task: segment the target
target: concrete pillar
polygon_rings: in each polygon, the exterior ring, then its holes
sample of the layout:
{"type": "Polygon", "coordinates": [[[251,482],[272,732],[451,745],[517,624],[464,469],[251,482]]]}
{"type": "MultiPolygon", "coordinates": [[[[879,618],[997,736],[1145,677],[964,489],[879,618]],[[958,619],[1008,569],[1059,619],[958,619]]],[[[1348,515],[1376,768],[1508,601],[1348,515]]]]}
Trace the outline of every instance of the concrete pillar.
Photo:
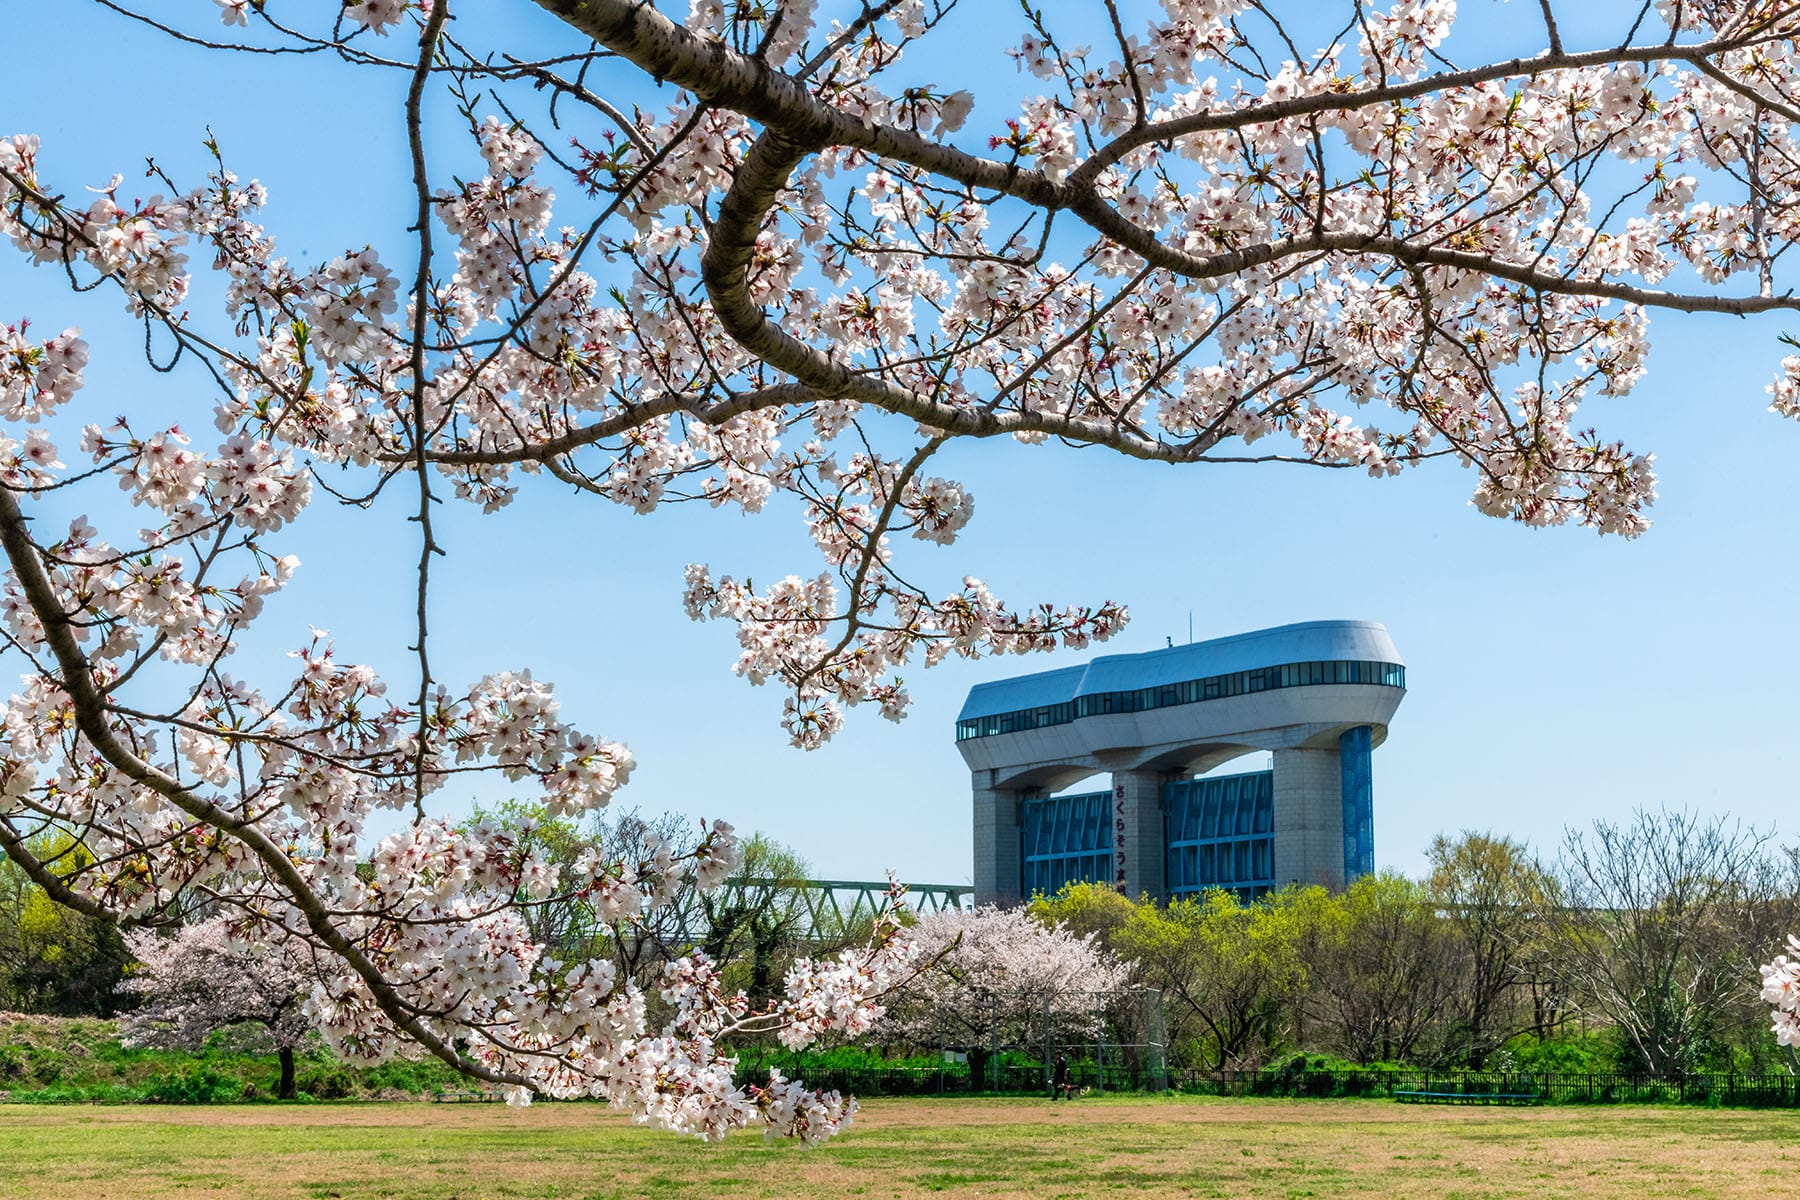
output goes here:
{"type": "Polygon", "coordinates": [[[976,904],[1012,905],[1021,902],[1021,854],[1018,797],[1016,791],[985,786],[984,780],[988,772],[978,772],[973,781],[974,890],[976,904]]]}
{"type": "Polygon", "coordinates": [[[1321,884],[1336,891],[1345,887],[1342,797],[1342,771],[1338,749],[1295,749],[1276,749],[1273,754],[1274,861],[1276,886],[1290,883],[1321,884]]]}
{"type": "Polygon", "coordinates": [[[1166,899],[1166,849],[1162,794],[1164,778],[1160,771],[1117,771],[1112,775],[1113,795],[1115,883],[1133,900],[1145,893],[1158,900],[1166,899]]]}

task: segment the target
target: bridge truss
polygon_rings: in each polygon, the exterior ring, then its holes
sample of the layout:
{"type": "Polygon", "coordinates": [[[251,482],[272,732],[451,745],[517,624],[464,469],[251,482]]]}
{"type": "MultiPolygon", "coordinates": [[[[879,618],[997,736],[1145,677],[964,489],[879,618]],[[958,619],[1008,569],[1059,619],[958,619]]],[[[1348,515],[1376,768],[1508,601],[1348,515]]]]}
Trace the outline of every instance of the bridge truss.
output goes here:
{"type": "MultiPolygon", "coordinates": [[[[808,942],[828,942],[840,939],[874,918],[885,902],[889,886],[887,881],[863,881],[737,877],[728,880],[702,898],[691,892],[677,901],[676,927],[678,939],[697,943],[706,938],[709,926],[708,912],[766,912],[782,910],[792,914],[797,939],[808,942]]],[[[973,907],[972,885],[909,884],[905,901],[915,913],[922,914],[973,907]]]]}

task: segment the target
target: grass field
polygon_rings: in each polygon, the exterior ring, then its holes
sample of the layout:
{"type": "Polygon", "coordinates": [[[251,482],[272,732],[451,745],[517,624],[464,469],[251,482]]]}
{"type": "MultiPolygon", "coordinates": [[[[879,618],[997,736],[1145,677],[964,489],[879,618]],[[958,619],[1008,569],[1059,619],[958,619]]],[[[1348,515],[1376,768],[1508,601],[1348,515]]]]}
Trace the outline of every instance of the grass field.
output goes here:
{"type": "Polygon", "coordinates": [[[297,1200],[674,1197],[912,1197],[930,1195],[1030,1198],[1118,1196],[1277,1197],[1633,1197],[1771,1197],[1796,1194],[1800,1173],[1800,1112],[1657,1108],[1421,1109],[1384,1102],[1110,1098],[1053,1105],[1043,1100],[871,1100],[852,1130],[819,1151],[745,1137],[710,1146],[640,1129],[597,1107],[397,1104],[276,1107],[119,1108],[0,1106],[0,1200],[157,1200],[191,1197],[297,1200]]]}

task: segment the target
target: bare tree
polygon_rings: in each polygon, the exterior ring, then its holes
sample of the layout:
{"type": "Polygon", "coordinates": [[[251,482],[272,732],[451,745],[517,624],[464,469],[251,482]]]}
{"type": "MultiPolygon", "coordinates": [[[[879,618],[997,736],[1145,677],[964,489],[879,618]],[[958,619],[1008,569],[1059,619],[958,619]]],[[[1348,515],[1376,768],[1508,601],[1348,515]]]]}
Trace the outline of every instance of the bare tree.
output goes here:
{"type": "Polygon", "coordinates": [[[1734,1006],[1750,1004],[1756,993],[1759,964],[1769,953],[1769,914],[1781,884],[1780,863],[1768,851],[1770,835],[1722,815],[1706,818],[1690,810],[1638,809],[1626,824],[1597,821],[1589,831],[1569,829],[1540,911],[1554,970],[1566,983],[1576,1003],[1616,1027],[1636,1062],[1657,1077],[1701,1067],[1709,1043],[1734,1006]]]}

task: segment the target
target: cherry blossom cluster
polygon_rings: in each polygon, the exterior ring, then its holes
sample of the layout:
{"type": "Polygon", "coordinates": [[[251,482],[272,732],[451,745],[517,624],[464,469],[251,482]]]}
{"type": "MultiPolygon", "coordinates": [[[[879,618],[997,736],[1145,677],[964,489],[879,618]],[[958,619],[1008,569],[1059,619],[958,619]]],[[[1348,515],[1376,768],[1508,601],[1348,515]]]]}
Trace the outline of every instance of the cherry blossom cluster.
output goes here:
{"type": "MultiPolygon", "coordinates": [[[[343,1052],[379,1058],[411,1038],[472,1045],[469,1060],[524,1098],[533,1093],[601,1096],[649,1121],[711,1137],[748,1122],[812,1140],[840,1128],[855,1105],[775,1077],[745,1092],[734,1085],[726,1038],[746,1028],[772,1029],[797,1046],[824,1032],[866,1029],[910,952],[896,925],[860,956],[800,968],[784,1001],[753,1012],[742,996],[721,994],[713,968],[698,958],[677,966],[709,986],[664,988],[678,1015],[665,1031],[650,1029],[643,996],[605,960],[571,966],[543,958],[519,918],[520,906],[573,897],[618,923],[650,916],[685,882],[715,887],[736,864],[735,839],[721,822],[686,856],[650,844],[636,863],[585,859],[571,879],[522,851],[526,830],[479,826],[469,832],[424,815],[423,804],[468,770],[490,770],[538,787],[550,815],[579,815],[606,803],[630,775],[629,751],[563,724],[552,689],[525,673],[499,672],[459,695],[437,687],[423,711],[394,703],[373,670],[340,660],[323,634],[295,652],[296,674],[271,694],[223,673],[234,639],[299,565],[263,545],[300,515],[312,496],[312,475],[298,458],[374,463],[408,428],[395,377],[406,360],[394,278],[371,249],[343,255],[302,276],[290,270],[252,218],[264,196],[224,171],[180,202],[122,205],[111,190],[83,214],[36,190],[36,143],[13,138],[16,187],[6,229],[35,259],[82,261],[180,338],[188,322],[169,308],[187,292],[177,247],[194,237],[210,242],[229,275],[228,310],[256,345],[219,363],[235,392],[214,414],[223,440],[207,449],[177,426],[141,432],[124,420],[85,429],[81,451],[157,520],[133,545],[114,547],[83,519],[41,549],[38,565],[58,618],[53,629],[17,569],[9,578],[3,620],[17,650],[52,657],[59,637],[90,664],[83,690],[109,696],[154,658],[200,671],[186,701],[162,718],[101,704],[97,731],[76,718],[78,700],[54,673],[32,672],[5,709],[4,811],[29,826],[50,821],[76,823],[96,863],[69,882],[76,895],[137,918],[206,893],[235,905],[233,935],[254,944],[341,938],[357,952],[324,967],[307,1015],[343,1052]],[[416,821],[369,850],[362,829],[382,807],[417,811],[416,821]],[[234,561],[253,568],[234,582],[219,576],[234,561]],[[220,827],[256,830],[252,844],[220,833],[220,827]],[[271,852],[293,875],[270,875],[271,852]],[[372,418],[355,407],[381,394],[372,418]]],[[[61,487],[64,465],[38,422],[78,391],[88,348],[73,331],[38,341],[21,325],[6,328],[5,415],[27,432],[7,458],[17,487],[61,487]]],[[[490,122],[482,143],[497,171],[525,170],[535,144],[490,122]]],[[[520,187],[501,197],[516,217],[520,187]]]]}
{"type": "Polygon", "coordinates": [[[1762,984],[1761,999],[1773,1008],[1773,1031],[1778,1042],[1784,1046],[1800,1047],[1800,938],[1789,936],[1788,947],[1794,957],[1778,955],[1771,962],[1761,967],[1762,984]]]}
{"type": "MultiPolygon", "coordinates": [[[[423,899],[437,920],[415,912],[404,937],[382,949],[390,977],[405,978],[407,994],[439,1024],[482,1031],[472,1053],[486,1067],[530,1082],[509,1088],[509,1102],[527,1103],[533,1092],[554,1097],[603,1099],[640,1121],[711,1139],[748,1124],[812,1142],[841,1129],[855,1111],[855,1101],[834,1093],[816,1094],[777,1074],[744,1089],[733,1085],[734,1059],[726,1040],[743,1032],[775,1031],[786,1045],[800,1049],[826,1033],[853,1034],[868,1030],[882,1011],[879,999],[910,975],[915,952],[891,906],[881,917],[870,946],[821,963],[799,959],[787,975],[783,996],[760,1007],[723,987],[717,967],[698,952],[667,964],[656,990],[670,1014],[660,1032],[647,1032],[646,995],[603,958],[554,972],[522,955],[516,911],[501,911],[503,891],[494,892],[494,912],[467,911],[468,887],[437,882],[429,897],[415,887],[406,901],[423,899]]],[[[315,988],[309,1010],[327,1035],[347,1051],[373,1059],[394,1052],[402,1043],[352,975],[341,973],[315,988]]],[[[668,861],[666,847],[656,843],[642,864],[613,869],[611,883],[636,875],[643,909],[668,902],[662,883],[682,866],[668,861]]],[[[438,861],[437,853],[413,840],[404,845],[384,844],[376,875],[400,883],[405,871],[438,861]]],[[[480,875],[506,856],[507,835],[493,832],[484,849],[472,846],[457,856],[480,875]]],[[[705,873],[708,860],[726,869],[736,860],[726,851],[730,828],[717,825],[690,873],[705,873]]],[[[517,872],[501,865],[503,883],[517,872]]],[[[455,836],[442,829],[431,836],[439,840],[455,836]]]]}
{"type": "Polygon", "coordinates": [[[1789,355],[1780,360],[1781,374],[1767,389],[1772,398],[1770,411],[1786,417],[1800,419],[1800,356],[1789,355]]]}
{"type": "Polygon", "coordinates": [[[966,577],[962,591],[934,602],[901,595],[894,601],[900,628],[866,628],[831,646],[832,616],[839,607],[837,588],[826,573],[807,581],[789,575],[761,593],[727,575],[714,580],[706,567],[694,564],[687,572],[686,606],[696,620],[728,618],[737,622],[742,652],[733,670],[756,684],[779,677],[792,688],[783,720],[794,745],[815,748],[843,726],[843,708],[868,701],[878,704],[884,717],[899,721],[910,701],[897,679],[885,681],[894,670],[916,658],[927,666],[955,654],[963,657],[1067,648],[1078,649],[1109,637],[1128,617],[1122,606],[1043,608],[1025,615],[1013,613],[978,580],[966,577]]]}
{"type": "Polygon", "coordinates": [[[988,906],[969,910],[947,910],[922,916],[914,932],[918,959],[934,965],[902,988],[885,1019],[888,1030],[927,1039],[959,1027],[973,1031],[992,1031],[995,1022],[1018,1023],[1040,1037],[1047,1019],[1058,1036],[1091,1037],[1096,1012],[1131,981],[1128,968],[1095,944],[1094,935],[1076,935],[1061,927],[1042,924],[1023,907],[1004,909],[988,906]]]}
{"type": "Polygon", "coordinates": [[[28,337],[28,323],[21,322],[0,327],[0,416],[14,425],[33,425],[72,396],[83,384],[82,372],[88,358],[88,345],[73,328],[47,340],[28,337]]]}

